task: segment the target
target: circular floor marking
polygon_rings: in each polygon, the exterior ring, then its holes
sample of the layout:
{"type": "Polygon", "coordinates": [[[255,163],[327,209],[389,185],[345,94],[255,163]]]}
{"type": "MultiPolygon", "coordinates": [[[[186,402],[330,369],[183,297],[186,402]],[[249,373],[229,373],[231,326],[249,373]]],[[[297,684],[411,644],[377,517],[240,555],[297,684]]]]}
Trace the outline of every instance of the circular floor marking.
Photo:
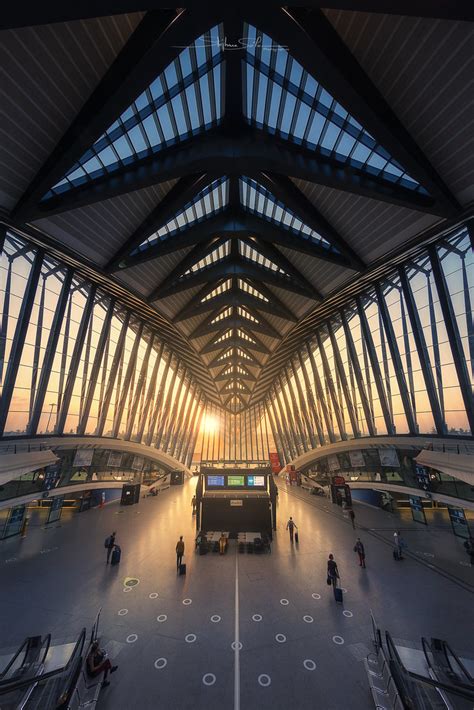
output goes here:
{"type": "Polygon", "coordinates": [[[252,620],[255,622],[258,622],[262,621],[263,616],[259,614],[255,614],[252,616],[252,620]]]}
{"type": "Polygon", "coordinates": [[[125,593],[131,592],[133,588],[131,587],[124,587],[123,590],[124,594],[125,593]]]}
{"type": "Polygon", "coordinates": [[[188,598],[187,598],[182,601],[183,606],[184,605],[190,605],[192,603],[192,599],[188,598]]]}
{"type": "Polygon", "coordinates": [[[197,637],[195,634],[187,634],[185,637],[186,644],[187,643],[193,643],[196,641],[197,637]]]}
{"type": "Polygon", "coordinates": [[[275,639],[278,643],[285,643],[287,639],[285,635],[278,633],[280,634],[276,634],[275,639]]]}
{"type": "Polygon", "coordinates": [[[321,595],[317,593],[313,593],[312,596],[312,598],[316,600],[320,600],[321,599],[321,595]]]}
{"type": "Polygon", "coordinates": [[[333,642],[338,645],[340,645],[344,644],[344,639],[340,636],[336,635],[332,637],[333,642]]]}
{"type": "Polygon", "coordinates": [[[313,623],[314,620],[312,616],[308,615],[303,616],[304,623],[313,623]]]}
{"type": "Polygon", "coordinates": [[[165,622],[167,620],[167,616],[166,614],[162,614],[158,616],[157,617],[157,621],[161,623],[165,622]]]}
{"type": "Polygon", "coordinates": [[[268,687],[271,683],[271,679],[269,675],[265,674],[260,674],[258,677],[258,683],[263,687],[268,687]]]}
{"type": "Polygon", "coordinates": [[[118,611],[118,615],[123,616],[127,614],[128,613],[128,609],[124,609],[126,608],[122,609],[118,611]]]}
{"type": "Polygon", "coordinates": [[[344,616],[348,618],[354,617],[352,612],[348,610],[344,610],[343,613],[344,616]]]}
{"type": "Polygon", "coordinates": [[[158,658],[154,663],[154,667],[157,669],[163,669],[167,664],[167,659],[163,657],[162,658],[158,658]]]}
{"type": "Polygon", "coordinates": [[[134,587],[139,584],[139,579],[137,578],[126,578],[124,582],[124,586],[127,587],[134,587]]]}
{"type": "Polygon", "coordinates": [[[212,615],[210,618],[211,622],[215,623],[219,623],[221,620],[221,616],[217,615],[212,615]]]}
{"type": "Polygon", "coordinates": [[[209,686],[211,686],[215,684],[216,680],[216,676],[212,673],[207,673],[202,677],[202,681],[204,685],[209,686]]]}
{"type": "Polygon", "coordinates": [[[128,643],[133,643],[137,641],[138,637],[138,635],[136,634],[129,634],[131,635],[127,636],[126,641],[128,643]]]}
{"type": "Polygon", "coordinates": [[[284,598],[280,600],[280,604],[285,606],[289,604],[289,600],[284,598]]]}
{"type": "Polygon", "coordinates": [[[240,641],[238,642],[234,641],[231,645],[232,650],[241,650],[243,646],[243,645],[240,641]]]}
{"type": "Polygon", "coordinates": [[[149,594],[149,598],[152,599],[156,599],[158,597],[158,593],[154,592],[153,592],[149,594]]]}
{"type": "Polygon", "coordinates": [[[309,671],[314,671],[316,668],[316,663],[311,659],[305,659],[303,663],[305,669],[309,671]]]}

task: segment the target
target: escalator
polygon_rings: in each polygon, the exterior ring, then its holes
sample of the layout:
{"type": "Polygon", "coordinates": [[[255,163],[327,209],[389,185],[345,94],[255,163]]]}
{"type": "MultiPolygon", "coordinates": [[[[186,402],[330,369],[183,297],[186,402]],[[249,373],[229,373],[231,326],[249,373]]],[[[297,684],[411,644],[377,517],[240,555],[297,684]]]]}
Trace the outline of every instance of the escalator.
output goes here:
{"type": "Polygon", "coordinates": [[[37,682],[43,673],[45,660],[49,650],[51,639],[50,634],[43,638],[39,636],[27,637],[12,658],[0,676],[1,710],[8,710],[12,708],[24,708],[37,682]],[[18,692],[14,691],[8,692],[9,687],[21,684],[18,692]],[[7,692],[2,693],[6,688],[7,692]]]}
{"type": "MultiPolygon", "coordinates": [[[[446,641],[433,637],[429,643],[426,638],[422,638],[422,644],[424,653],[430,676],[434,680],[439,681],[456,689],[470,693],[474,693],[474,680],[459,658],[446,641]]],[[[474,706],[472,699],[466,698],[445,690],[445,696],[453,710],[471,710],[474,706]]]]}
{"type": "Polygon", "coordinates": [[[445,667],[455,675],[441,677],[440,668],[436,667],[431,648],[426,639],[422,639],[423,647],[429,670],[429,677],[408,670],[403,663],[393,640],[387,630],[386,635],[386,643],[389,654],[390,670],[400,695],[404,708],[411,710],[472,710],[474,706],[474,687],[469,674],[447,643],[441,642],[442,650],[435,649],[436,657],[443,652],[445,667]],[[456,675],[456,683],[453,682],[456,675]]]}
{"type": "Polygon", "coordinates": [[[0,710],[49,710],[67,707],[69,698],[74,689],[81,666],[82,656],[86,638],[86,628],[81,633],[65,666],[50,671],[44,670],[47,666],[47,656],[50,648],[51,636],[27,638],[4,670],[0,675],[0,710]]]}

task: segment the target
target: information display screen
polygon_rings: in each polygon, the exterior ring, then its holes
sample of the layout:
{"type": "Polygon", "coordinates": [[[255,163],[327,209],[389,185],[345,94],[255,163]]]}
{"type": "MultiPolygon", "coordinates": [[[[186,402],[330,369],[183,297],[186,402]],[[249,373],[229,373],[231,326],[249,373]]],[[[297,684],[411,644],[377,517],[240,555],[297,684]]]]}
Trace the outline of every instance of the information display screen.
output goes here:
{"type": "Polygon", "coordinates": [[[241,487],[245,486],[245,476],[241,475],[229,475],[227,478],[227,486],[232,487],[236,486],[241,487]]]}
{"type": "Polygon", "coordinates": [[[265,477],[263,476],[259,476],[249,475],[247,478],[247,485],[250,487],[265,487],[265,477]]]}
{"type": "Polygon", "coordinates": [[[220,475],[208,475],[207,478],[207,486],[210,487],[223,487],[225,483],[224,476],[220,475]]]}

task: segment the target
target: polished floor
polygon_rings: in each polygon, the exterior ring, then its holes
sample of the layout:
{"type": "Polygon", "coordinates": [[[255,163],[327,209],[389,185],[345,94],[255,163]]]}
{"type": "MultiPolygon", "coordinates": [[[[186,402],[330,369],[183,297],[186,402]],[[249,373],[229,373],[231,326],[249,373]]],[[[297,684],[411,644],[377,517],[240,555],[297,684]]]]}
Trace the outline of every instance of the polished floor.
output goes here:
{"type": "Polygon", "coordinates": [[[233,546],[226,555],[195,556],[191,500],[195,481],[189,481],[182,487],[174,487],[129,509],[114,505],[72,516],[66,512],[59,526],[46,530],[40,525],[30,527],[27,539],[0,541],[0,655],[19,644],[26,635],[51,632],[56,642],[70,641],[83,625],[90,627],[100,607],[102,643],[120,666],[109,687],[102,691],[98,707],[108,710],[147,709],[282,710],[286,709],[359,710],[373,707],[361,659],[371,650],[370,608],[381,626],[406,644],[415,646],[422,635],[445,637],[460,654],[474,659],[474,645],[469,629],[473,606],[474,568],[468,567],[462,546],[443,520],[428,528],[361,505],[356,505],[356,532],[336,507],[299,489],[280,484],[278,529],[270,556],[239,555],[233,546]],[[326,582],[326,559],[331,551],[338,562],[345,594],[343,607],[336,605],[326,582]],[[103,540],[114,528],[123,552],[121,564],[114,568],[106,565],[103,540]],[[409,547],[407,559],[399,563],[393,562],[391,544],[394,528],[401,526],[409,547]],[[181,533],[186,543],[187,576],[176,576],[174,547],[181,533]],[[357,534],[365,541],[368,569],[361,569],[352,548],[357,534]],[[299,545],[291,545],[284,525],[291,514],[301,533],[299,545]],[[127,576],[140,581],[131,591],[124,584],[127,576]]]}

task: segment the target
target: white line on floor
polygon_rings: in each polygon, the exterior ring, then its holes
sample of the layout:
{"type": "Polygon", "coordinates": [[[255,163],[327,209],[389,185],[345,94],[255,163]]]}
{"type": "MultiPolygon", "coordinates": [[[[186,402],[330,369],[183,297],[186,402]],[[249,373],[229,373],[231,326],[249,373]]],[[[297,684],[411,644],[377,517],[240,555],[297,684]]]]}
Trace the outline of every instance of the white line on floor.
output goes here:
{"type": "Polygon", "coordinates": [[[235,609],[234,656],[234,710],[240,710],[240,650],[241,646],[239,638],[239,581],[238,556],[236,553],[235,560],[236,558],[235,581],[235,609]]]}

